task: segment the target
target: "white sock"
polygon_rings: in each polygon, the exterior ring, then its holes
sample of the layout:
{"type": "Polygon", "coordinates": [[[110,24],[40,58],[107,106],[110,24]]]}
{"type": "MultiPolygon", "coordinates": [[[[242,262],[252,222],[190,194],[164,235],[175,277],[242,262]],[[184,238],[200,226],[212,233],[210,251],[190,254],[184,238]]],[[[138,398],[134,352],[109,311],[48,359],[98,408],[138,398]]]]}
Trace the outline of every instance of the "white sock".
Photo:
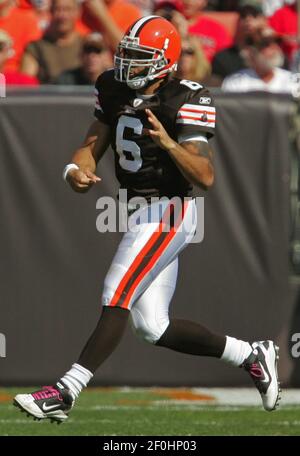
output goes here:
{"type": "Polygon", "coordinates": [[[69,388],[72,395],[75,400],[83,388],[86,387],[89,382],[93,376],[91,372],[79,364],[74,363],[71,368],[60,380],[69,388]]]}
{"type": "Polygon", "coordinates": [[[230,364],[236,366],[240,366],[250,354],[253,350],[250,344],[241,340],[232,337],[226,336],[226,343],[224,351],[221,357],[221,359],[230,364]]]}

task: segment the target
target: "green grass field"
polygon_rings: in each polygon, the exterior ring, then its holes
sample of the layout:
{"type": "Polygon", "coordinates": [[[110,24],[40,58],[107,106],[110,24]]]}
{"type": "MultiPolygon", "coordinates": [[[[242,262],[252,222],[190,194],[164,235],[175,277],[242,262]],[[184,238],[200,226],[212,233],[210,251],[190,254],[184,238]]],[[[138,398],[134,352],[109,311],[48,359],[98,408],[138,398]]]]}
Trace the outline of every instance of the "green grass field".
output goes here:
{"type": "Polygon", "coordinates": [[[283,404],[279,410],[269,413],[256,406],[223,405],[212,396],[193,394],[192,390],[136,389],[117,389],[109,388],[90,389],[82,393],[68,421],[60,425],[50,423],[46,421],[36,422],[12,406],[11,398],[18,392],[32,391],[32,389],[23,388],[11,389],[0,389],[0,435],[19,436],[58,436],[118,435],[137,436],[192,435],[196,436],[231,435],[282,435],[300,435],[300,405],[283,404]]]}

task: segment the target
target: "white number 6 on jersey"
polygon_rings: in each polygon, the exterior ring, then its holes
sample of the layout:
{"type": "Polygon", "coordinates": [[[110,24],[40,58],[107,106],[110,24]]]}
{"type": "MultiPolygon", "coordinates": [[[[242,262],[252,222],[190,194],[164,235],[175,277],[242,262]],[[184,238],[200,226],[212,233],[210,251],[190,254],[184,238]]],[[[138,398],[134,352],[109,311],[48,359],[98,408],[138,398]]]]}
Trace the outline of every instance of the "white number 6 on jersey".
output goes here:
{"type": "Polygon", "coordinates": [[[126,127],[134,130],[134,133],[141,135],[143,127],[143,125],[140,119],[123,115],[119,119],[116,132],[116,149],[120,157],[119,164],[124,169],[132,172],[136,172],[140,169],[142,165],[142,161],[140,148],[135,142],[130,140],[126,140],[123,138],[124,130],[126,127]]]}

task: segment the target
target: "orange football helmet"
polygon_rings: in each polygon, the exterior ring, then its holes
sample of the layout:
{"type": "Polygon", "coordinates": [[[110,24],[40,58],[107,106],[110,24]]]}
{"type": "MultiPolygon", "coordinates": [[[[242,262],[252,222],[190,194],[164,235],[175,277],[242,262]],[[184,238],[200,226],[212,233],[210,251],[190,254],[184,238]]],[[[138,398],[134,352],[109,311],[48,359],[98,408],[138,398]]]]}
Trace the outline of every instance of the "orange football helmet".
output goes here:
{"type": "Polygon", "coordinates": [[[155,79],[164,77],[169,73],[176,69],[181,50],[181,41],[179,33],[173,25],[167,20],[159,16],[145,16],[137,21],[127,30],[117,49],[114,60],[115,72],[115,79],[119,81],[124,82],[132,89],[140,89],[145,86],[151,81],[155,79]]]}

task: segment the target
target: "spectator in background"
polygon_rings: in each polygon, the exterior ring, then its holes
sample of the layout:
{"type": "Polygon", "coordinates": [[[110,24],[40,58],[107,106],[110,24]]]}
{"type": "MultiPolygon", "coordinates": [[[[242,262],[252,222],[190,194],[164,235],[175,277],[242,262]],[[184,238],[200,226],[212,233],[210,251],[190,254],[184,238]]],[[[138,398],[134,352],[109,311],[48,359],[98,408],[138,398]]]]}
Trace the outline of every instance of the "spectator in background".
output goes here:
{"type": "Polygon", "coordinates": [[[169,21],[175,26],[179,33],[182,39],[186,39],[189,35],[188,30],[189,25],[186,19],[183,14],[183,5],[181,0],[155,0],[153,10],[153,14],[163,17],[169,21]]]}
{"type": "MultiPolygon", "coordinates": [[[[33,11],[36,16],[38,21],[38,25],[42,33],[44,34],[50,24],[51,18],[51,6],[52,0],[19,0],[20,8],[29,10],[33,11]]],[[[81,19],[79,16],[76,23],[76,29],[81,35],[85,35],[90,33],[90,29],[82,23],[81,19]]],[[[81,17],[81,0],[77,0],[80,13],[81,17]]]]}
{"type": "Polygon", "coordinates": [[[27,47],[22,60],[21,70],[30,76],[37,76],[41,83],[53,83],[60,74],[64,71],[77,68],[80,64],[80,55],[82,44],[82,38],[75,29],[75,25],[79,13],[77,0],[52,0],[51,13],[52,13],[50,25],[42,39],[31,43],[27,47]]]}
{"type": "Polygon", "coordinates": [[[31,0],[30,2],[32,6],[38,20],[39,27],[42,32],[45,32],[48,27],[50,23],[51,17],[51,0],[31,0]]]}
{"type": "Polygon", "coordinates": [[[177,29],[180,34],[181,38],[186,38],[188,35],[188,28],[189,24],[183,14],[183,5],[181,0],[155,0],[153,10],[153,14],[161,16],[173,23],[177,29]]]}
{"type": "Polygon", "coordinates": [[[154,14],[161,16],[173,23],[181,35],[182,43],[182,51],[178,66],[177,76],[183,79],[188,79],[201,82],[207,80],[211,73],[211,66],[207,59],[199,42],[194,36],[190,36],[188,32],[188,27],[189,25],[182,13],[183,9],[183,6],[180,0],[156,0],[154,7],[154,14]]]}
{"type": "Polygon", "coordinates": [[[4,30],[12,39],[12,51],[10,56],[5,63],[5,70],[16,71],[18,70],[23,52],[29,42],[40,38],[41,34],[39,29],[37,20],[33,12],[29,10],[28,11],[17,8],[14,0],[0,0],[0,29],[4,30]]]}
{"type": "Polygon", "coordinates": [[[268,17],[272,16],[275,12],[276,11],[284,5],[285,1],[286,0],[262,0],[261,3],[264,15],[267,17],[268,17]]]}
{"type": "Polygon", "coordinates": [[[226,78],[223,82],[222,89],[226,91],[237,92],[260,91],[264,91],[276,93],[292,93],[296,88],[292,73],[286,70],[279,68],[284,60],[284,55],[279,43],[278,37],[271,29],[263,31],[257,38],[250,38],[247,45],[243,51],[249,68],[238,72],[226,78]]]}
{"type": "Polygon", "coordinates": [[[178,62],[178,67],[176,75],[177,77],[202,83],[205,83],[209,77],[211,73],[211,66],[205,57],[203,52],[196,39],[193,37],[188,36],[182,40],[182,49],[180,58],[178,62]]]}
{"type": "Polygon", "coordinates": [[[130,3],[136,6],[141,12],[143,16],[151,15],[153,11],[154,4],[154,0],[129,0],[129,4],[130,3]]]}
{"type": "Polygon", "coordinates": [[[5,31],[0,29],[0,73],[4,74],[6,83],[6,85],[38,85],[39,83],[37,79],[28,76],[20,73],[14,70],[5,70],[5,65],[7,61],[10,57],[13,52],[12,43],[12,39],[5,31]]]}
{"type": "Polygon", "coordinates": [[[239,6],[240,0],[208,0],[208,7],[210,10],[219,11],[235,11],[237,10],[239,6]]]}
{"type": "Polygon", "coordinates": [[[182,0],[183,4],[183,12],[189,23],[188,32],[198,38],[201,44],[207,59],[211,62],[217,52],[231,45],[232,43],[232,39],[223,25],[216,21],[201,14],[207,5],[207,0],[182,0]]]}
{"type": "Polygon", "coordinates": [[[64,85],[94,85],[99,75],[113,66],[112,56],[103,39],[102,35],[95,32],[85,37],[81,55],[81,66],[73,70],[67,71],[61,74],[57,80],[57,84],[64,85]]]}
{"type": "Polygon", "coordinates": [[[220,85],[224,78],[232,74],[247,67],[242,52],[248,39],[256,36],[258,32],[267,27],[267,22],[260,7],[246,4],[239,11],[240,15],[235,36],[233,45],[228,48],[221,51],[216,54],[213,60],[212,66],[213,80],[212,85],[220,85]]]}
{"type": "Polygon", "coordinates": [[[297,9],[297,5],[295,1],[292,1],[276,11],[269,19],[269,23],[272,28],[282,37],[283,41],[283,49],[288,58],[290,62],[292,61],[296,52],[298,48],[298,26],[297,9]]]}
{"type": "Polygon", "coordinates": [[[116,49],[124,33],[132,23],[139,19],[142,15],[141,11],[135,6],[125,0],[86,0],[83,4],[83,10],[82,19],[84,24],[92,31],[97,31],[103,34],[107,43],[113,51],[116,49]]]}

